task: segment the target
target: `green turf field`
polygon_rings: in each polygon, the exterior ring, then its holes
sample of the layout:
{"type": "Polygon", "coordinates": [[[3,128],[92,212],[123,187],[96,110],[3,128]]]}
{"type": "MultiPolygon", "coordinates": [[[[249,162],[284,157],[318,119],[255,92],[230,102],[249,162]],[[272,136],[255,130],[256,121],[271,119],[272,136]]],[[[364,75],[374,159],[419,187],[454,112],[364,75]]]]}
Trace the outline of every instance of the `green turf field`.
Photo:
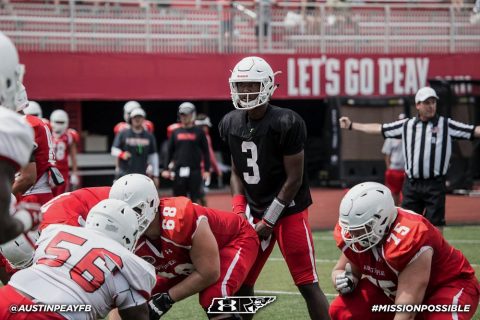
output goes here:
{"type": "MultiPolygon", "coordinates": [[[[277,246],[261,274],[256,286],[257,295],[272,295],[277,296],[277,300],[257,313],[255,319],[261,320],[300,319],[308,319],[308,315],[304,301],[293,283],[283,258],[277,246]]],[[[336,295],[330,280],[330,272],[339,254],[332,237],[332,233],[328,231],[314,232],[315,247],[320,284],[330,301],[336,295]]],[[[454,246],[462,251],[473,265],[478,276],[480,272],[480,226],[466,226],[462,227],[445,227],[444,234],[447,240],[454,246]]],[[[162,318],[166,320],[181,319],[207,319],[198,302],[198,297],[194,296],[178,303],[162,318]]],[[[480,320],[480,314],[478,310],[474,319],[480,320]]]]}

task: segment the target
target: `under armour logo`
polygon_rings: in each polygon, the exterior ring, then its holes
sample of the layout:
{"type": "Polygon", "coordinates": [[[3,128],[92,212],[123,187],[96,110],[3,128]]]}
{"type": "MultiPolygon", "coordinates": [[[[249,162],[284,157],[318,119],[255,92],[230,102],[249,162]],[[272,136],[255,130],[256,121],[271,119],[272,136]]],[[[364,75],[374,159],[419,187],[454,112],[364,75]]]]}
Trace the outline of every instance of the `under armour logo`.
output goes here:
{"type": "Polygon", "coordinates": [[[208,309],[208,314],[223,314],[227,313],[244,314],[255,314],[259,309],[264,307],[268,304],[276,300],[276,296],[247,296],[245,297],[234,297],[214,298],[211,304],[208,309]]]}
{"type": "Polygon", "coordinates": [[[219,300],[218,303],[218,310],[224,312],[232,312],[237,311],[237,306],[236,308],[237,301],[233,300],[219,300]],[[228,302],[230,303],[225,303],[228,302]]]}

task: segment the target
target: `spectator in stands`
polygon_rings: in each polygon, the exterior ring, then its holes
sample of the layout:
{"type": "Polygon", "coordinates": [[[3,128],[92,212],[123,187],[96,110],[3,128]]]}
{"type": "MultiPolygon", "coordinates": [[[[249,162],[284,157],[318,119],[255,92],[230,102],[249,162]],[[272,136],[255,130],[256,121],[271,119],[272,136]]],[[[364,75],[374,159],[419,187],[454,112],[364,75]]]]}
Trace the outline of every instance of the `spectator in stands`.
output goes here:
{"type": "Polygon", "coordinates": [[[169,141],[169,157],[168,164],[173,163],[173,168],[162,171],[162,177],[174,180],[173,190],[174,196],[189,196],[194,203],[200,199],[202,184],[202,180],[210,180],[210,158],[207,139],[203,130],[195,126],[196,110],[194,105],[189,102],[184,102],[179,107],[178,112],[181,124],[181,127],[173,131],[172,135],[169,141]],[[202,175],[201,165],[203,159],[204,165],[204,171],[202,175]]]}
{"type": "MultiPolygon", "coordinates": [[[[211,164],[210,169],[210,173],[215,173],[217,177],[219,182],[222,180],[223,174],[216,159],[215,154],[213,149],[210,135],[209,130],[212,126],[210,118],[205,114],[198,114],[195,121],[195,125],[201,128],[204,132],[206,136],[207,140],[210,159],[211,164]]],[[[207,204],[205,196],[206,190],[210,185],[210,181],[205,181],[205,188],[201,188],[200,205],[206,206],[207,204]]],[[[202,172],[204,169],[204,163],[202,160],[202,172]]]]}
{"type": "Polygon", "coordinates": [[[270,33],[270,25],[272,18],[272,6],[277,0],[256,0],[257,4],[257,18],[256,32],[257,38],[262,39],[262,37],[267,37],[270,33]]]}
{"type": "Polygon", "coordinates": [[[121,131],[116,135],[111,150],[111,154],[119,159],[119,167],[116,173],[116,178],[133,173],[146,174],[148,164],[152,166],[153,181],[158,188],[159,186],[159,163],[156,140],[154,136],[144,128],[144,122],[146,115],[145,111],[140,108],[136,108],[130,113],[131,123],[131,127],[121,131]]]}
{"type": "Polygon", "coordinates": [[[451,154],[452,139],[467,139],[480,138],[480,126],[468,125],[437,114],[437,103],[438,97],[434,89],[426,86],[416,91],[415,100],[418,116],[384,124],[376,123],[360,123],[354,122],[348,117],[339,118],[341,129],[356,130],[372,134],[381,134],[386,138],[393,138],[402,139],[402,144],[405,156],[405,170],[408,177],[404,183],[402,207],[418,213],[424,213],[425,217],[434,225],[442,230],[445,223],[445,203],[446,195],[445,178],[449,165],[451,154]]]}
{"type": "MultiPolygon", "coordinates": [[[[400,195],[403,184],[405,177],[405,169],[404,171],[405,164],[403,152],[401,139],[393,139],[389,138],[385,140],[382,150],[382,153],[385,154],[386,171],[385,172],[385,184],[390,190],[394,199],[395,204],[399,206],[400,204],[400,195]]],[[[401,113],[397,119],[401,120],[405,118],[405,114],[401,113]]]]}

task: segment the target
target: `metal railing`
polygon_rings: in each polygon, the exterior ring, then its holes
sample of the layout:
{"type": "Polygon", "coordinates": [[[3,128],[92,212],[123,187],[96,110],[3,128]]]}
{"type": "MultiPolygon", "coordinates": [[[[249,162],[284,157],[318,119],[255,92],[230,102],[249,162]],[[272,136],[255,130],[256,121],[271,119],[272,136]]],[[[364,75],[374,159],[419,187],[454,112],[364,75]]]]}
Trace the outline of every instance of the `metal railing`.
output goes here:
{"type": "Polygon", "coordinates": [[[413,4],[409,3],[356,4],[330,6],[319,3],[311,3],[306,7],[290,2],[279,2],[272,6],[254,2],[234,2],[229,6],[220,5],[217,1],[174,1],[175,6],[166,6],[163,1],[117,0],[113,2],[83,1],[79,3],[71,1],[61,1],[56,5],[50,2],[14,2],[0,9],[0,29],[13,39],[21,50],[32,51],[132,52],[181,53],[431,53],[480,52],[480,25],[470,24],[471,7],[456,8],[448,4],[430,3],[413,4]]]}

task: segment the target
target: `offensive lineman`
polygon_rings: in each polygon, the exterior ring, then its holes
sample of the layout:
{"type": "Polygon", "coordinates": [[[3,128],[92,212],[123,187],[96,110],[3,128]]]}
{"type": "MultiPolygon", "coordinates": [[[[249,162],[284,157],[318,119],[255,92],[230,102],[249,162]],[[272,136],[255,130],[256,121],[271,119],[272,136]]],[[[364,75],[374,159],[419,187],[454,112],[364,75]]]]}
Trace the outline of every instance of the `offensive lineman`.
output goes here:
{"type": "Polygon", "coordinates": [[[184,197],[155,199],[156,190],[150,178],[137,174],[125,176],[116,181],[112,187],[85,188],[58,196],[42,207],[44,218],[40,227],[42,229],[53,223],[59,223],[79,226],[86,220],[90,208],[103,198],[108,197],[127,201],[138,214],[140,222],[140,232],[145,235],[140,239],[135,253],[154,265],[159,277],[151,302],[160,315],[168,311],[173,303],[200,291],[200,303],[205,310],[210,306],[212,298],[235,294],[251,268],[258,250],[258,237],[246,220],[232,214],[196,205],[184,197]],[[148,178],[149,184],[144,183],[148,178]],[[145,198],[146,193],[151,195],[145,198]]]}
{"type": "Polygon", "coordinates": [[[234,212],[245,216],[247,203],[254,220],[255,228],[262,242],[262,248],[252,269],[238,295],[253,296],[253,286],[277,240],[296,285],[307,303],[309,314],[312,319],[328,319],[328,302],[318,284],[312,236],[308,221],[308,208],[312,202],[304,168],[304,147],[307,135],[304,121],[296,112],[271,105],[268,102],[277,86],[274,82],[274,72],[266,61],[257,57],[246,57],[235,66],[229,79],[233,103],[236,109],[227,114],[219,124],[220,137],[229,145],[232,156],[231,188],[233,196],[232,203],[234,212]]]}
{"type": "Polygon", "coordinates": [[[54,224],[44,229],[37,243],[33,265],[16,273],[7,285],[0,289],[0,319],[25,319],[25,316],[34,315],[35,319],[95,319],[105,317],[111,309],[118,308],[122,319],[148,319],[147,302],[155,282],[155,272],[152,266],[132,253],[139,235],[136,214],[126,203],[120,200],[108,199],[102,201],[92,208],[87,218],[85,228],[54,224]],[[52,304],[81,305],[91,305],[91,311],[70,313],[39,312],[34,314],[22,313],[10,313],[10,306],[14,304],[19,305],[52,304]]]}
{"type": "Polygon", "coordinates": [[[479,305],[480,287],[473,269],[463,254],[448,243],[443,237],[440,231],[436,228],[424,217],[411,211],[395,207],[393,198],[389,189],[384,185],[373,182],[365,182],[355,186],[345,195],[340,205],[338,223],[334,231],[334,237],[342,253],[332,272],[332,279],[335,289],[341,294],[331,302],[330,311],[331,319],[364,319],[381,320],[424,319],[428,320],[471,319],[479,305]],[[372,312],[372,305],[470,305],[470,312],[424,312],[420,315],[405,312],[389,313],[372,312]]]}
{"type": "MultiPolygon", "coordinates": [[[[22,77],[22,69],[19,63],[18,54],[14,45],[9,38],[0,32],[0,244],[4,243],[16,237],[23,232],[29,230],[32,225],[10,216],[10,206],[12,187],[16,171],[28,164],[34,146],[33,131],[23,118],[15,113],[16,109],[15,96],[21,85],[20,81],[22,77]]],[[[24,216],[31,222],[36,219],[27,212],[23,210],[18,210],[16,216],[19,218],[24,216]]]]}

